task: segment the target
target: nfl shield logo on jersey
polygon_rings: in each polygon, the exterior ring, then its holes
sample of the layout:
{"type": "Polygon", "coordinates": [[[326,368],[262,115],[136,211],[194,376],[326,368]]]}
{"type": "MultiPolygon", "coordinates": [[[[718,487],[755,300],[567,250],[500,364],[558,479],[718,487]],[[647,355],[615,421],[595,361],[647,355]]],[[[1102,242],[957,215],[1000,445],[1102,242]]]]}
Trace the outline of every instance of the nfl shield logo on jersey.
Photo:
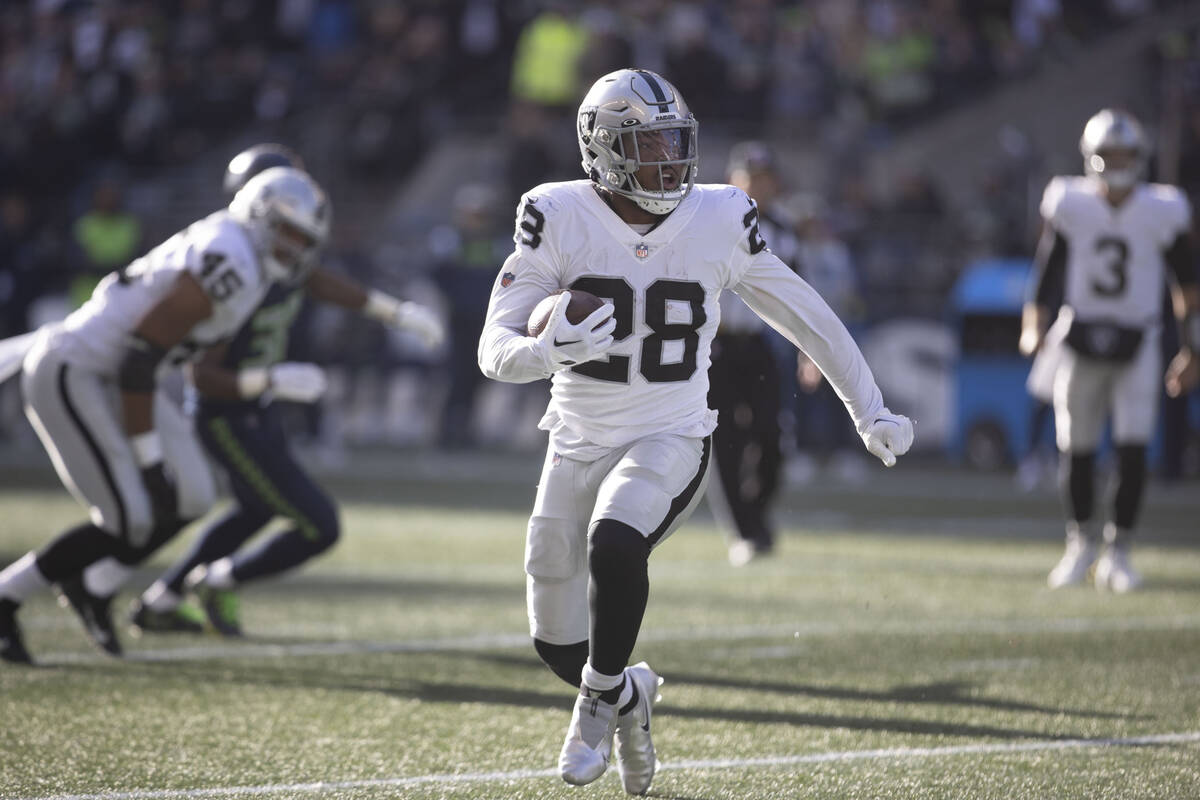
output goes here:
{"type": "Polygon", "coordinates": [[[647,244],[643,243],[636,244],[635,251],[635,255],[640,259],[644,259],[648,257],[649,251],[647,244]]]}
{"type": "Polygon", "coordinates": [[[515,274],[510,271],[502,273],[500,283],[502,287],[506,288],[512,284],[515,280],[515,274]]]}

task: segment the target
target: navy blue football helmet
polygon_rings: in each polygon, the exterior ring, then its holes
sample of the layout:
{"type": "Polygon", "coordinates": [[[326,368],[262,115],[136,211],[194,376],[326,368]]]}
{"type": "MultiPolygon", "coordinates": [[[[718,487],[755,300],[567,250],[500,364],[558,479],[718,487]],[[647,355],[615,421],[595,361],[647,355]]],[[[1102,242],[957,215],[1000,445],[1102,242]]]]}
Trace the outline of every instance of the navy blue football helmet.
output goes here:
{"type": "Polygon", "coordinates": [[[240,152],[230,161],[224,179],[224,191],[229,194],[236,194],[251,178],[268,169],[275,167],[290,167],[301,170],[305,169],[303,162],[297,153],[283,145],[272,143],[260,143],[240,152]]]}

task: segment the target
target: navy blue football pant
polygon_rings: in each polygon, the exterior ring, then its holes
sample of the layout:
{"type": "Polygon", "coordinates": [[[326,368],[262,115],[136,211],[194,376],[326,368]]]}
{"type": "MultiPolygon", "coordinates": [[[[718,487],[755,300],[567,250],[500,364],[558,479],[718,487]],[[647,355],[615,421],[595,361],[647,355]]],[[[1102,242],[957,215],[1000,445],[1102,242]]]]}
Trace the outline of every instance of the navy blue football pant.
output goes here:
{"type": "Polygon", "coordinates": [[[172,566],[162,578],[173,591],[181,591],[185,575],[198,564],[205,564],[233,555],[233,577],[239,583],[282,573],[301,564],[332,546],[339,536],[338,509],[327,493],[307,474],[288,448],[279,413],[270,406],[217,413],[201,410],[196,417],[196,430],[209,454],[224,467],[229,477],[235,502],[227,512],[209,522],[200,532],[196,544],[183,560],[172,566]],[[287,519],[291,525],[246,551],[238,552],[242,545],[277,516],[287,519]]]}

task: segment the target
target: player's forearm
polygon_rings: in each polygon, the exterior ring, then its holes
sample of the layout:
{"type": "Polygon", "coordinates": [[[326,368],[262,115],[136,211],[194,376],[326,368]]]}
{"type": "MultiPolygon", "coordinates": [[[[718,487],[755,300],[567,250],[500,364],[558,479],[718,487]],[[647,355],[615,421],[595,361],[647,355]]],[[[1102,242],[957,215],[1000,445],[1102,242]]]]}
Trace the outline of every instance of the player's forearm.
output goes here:
{"type": "Polygon", "coordinates": [[[216,365],[201,363],[189,365],[188,376],[191,382],[198,392],[206,398],[222,401],[236,401],[245,398],[239,388],[238,372],[216,365]]]}
{"type": "Polygon", "coordinates": [[[484,375],[490,379],[514,383],[526,383],[549,377],[549,372],[543,356],[536,346],[536,339],[496,324],[487,324],[480,340],[477,356],[479,366],[484,375]]]}
{"type": "Polygon", "coordinates": [[[1019,350],[1023,356],[1031,356],[1039,349],[1049,325],[1050,313],[1049,308],[1034,302],[1027,302],[1022,309],[1022,317],[1020,337],[1018,344],[1019,350]]]}
{"type": "Polygon", "coordinates": [[[305,286],[306,292],[313,298],[321,302],[327,303],[351,310],[362,311],[368,302],[368,290],[356,281],[350,278],[331,271],[319,266],[310,276],[305,286]]]}
{"type": "Polygon", "coordinates": [[[1200,287],[1193,285],[1180,287],[1176,286],[1173,290],[1173,304],[1180,331],[1180,337],[1181,347],[1190,351],[1195,354],[1200,354],[1200,287]]]}
{"type": "Polygon", "coordinates": [[[815,291],[796,278],[797,285],[788,286],[785,295],[760,291],[743,285],[738,292],[751,308],[802,350],[817,366],[841,398],[860,433],[865,429],[884,407],[882,397],[871,372],[855,341],[841,321],[815,291]]]}

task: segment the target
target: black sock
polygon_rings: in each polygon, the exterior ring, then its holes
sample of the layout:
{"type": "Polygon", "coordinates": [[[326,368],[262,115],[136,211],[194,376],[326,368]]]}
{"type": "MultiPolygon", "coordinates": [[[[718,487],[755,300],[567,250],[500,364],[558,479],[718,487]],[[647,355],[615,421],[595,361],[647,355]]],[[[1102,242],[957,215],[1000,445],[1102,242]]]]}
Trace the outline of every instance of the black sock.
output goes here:
{"type": "Polygon", "coordinates": [[[591,579],[589,586],[589,604],[591,613],[590,662],[593,668],[602,674],[615,675],[623,673],[634,648],[648,597],[648,559],[650,548],[644,537],[630,526],[610,519],[602,519],[593,526],[589,556],[591,579]]]}
{"type": "Polygon", "coordinates": [[[78,525],[62,533],[42,549],[36,556],[36,566],[48,583],[56,583],[79,575],[84,568],[106,556],[115,555],[122,545],[117,538],[89,522],[78,525]]]}
{"type": "Polygon", "coordinates": [[[1082,525],[1090,520],[1093,514],[1094,498],[1094,453],[1081,454],[1063,453],[1060,460],[1060,486],[1067,518],[1076,521],[1082,525]]]}

